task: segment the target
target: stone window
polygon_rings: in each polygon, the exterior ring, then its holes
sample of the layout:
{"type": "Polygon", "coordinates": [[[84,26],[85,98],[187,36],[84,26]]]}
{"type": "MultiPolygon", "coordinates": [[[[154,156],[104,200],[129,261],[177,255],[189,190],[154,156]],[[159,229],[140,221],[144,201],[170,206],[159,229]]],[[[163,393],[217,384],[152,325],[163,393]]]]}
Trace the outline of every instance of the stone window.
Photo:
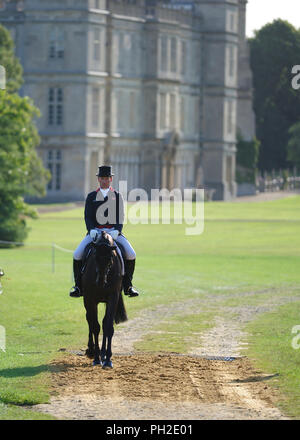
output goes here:
{"type": "Polygon", "coordinates": [[[133,33],[132,32],[131,39],[131,56],[129,57],[130,61],[130,70],[132,74],[136,74],[138,69],[137,66],[139,60],[138,59],[139,55],[138,51],[138,47],[137,36],[133,33]]]}
{"type": "Polygon", "coordinates": [[[64,31],[56,27],[52,29],[51,29],[50,33],[49,44],[49,59],[63,59],[65,50],[64,49],[64,31]]]}
{"type": "Polygon", "coordinates": [[[186,72],[187,52],[187,46],[186,41],[182,40],[181,41],[181,73],[183,76],[186,72]]]}
{"type": "Polygon", "coordinates": [[[236,17],[235,13],[231,13],[230,16],[230,30],[233,32],[235,32],[236,28],[236,17]]]}
{"type": "Polygon", "coordinates": [[[175,94],[171,94],[170,97],[170,127],[171,129],[175,129],[176,127],[176,96],[175,94]]]}
{"type": "Polygon", "coordinates": [[[159,126],[161,130],[164,130],[166,127],[166,94],[164,93],[160,93],[159,96],[159,126]]]}
{"type": "Polygon", "coordinates": [[[185,98],[182,96],[180,100],[180,129],[183,134],[185,131],[185,98]]]}
{"type": "Polygon", "coordinates": [[[136,128],[136,96],[135,92],[131,91],[129,95],[130,106],[129,121],[129,125],[130,129],[132,129],[136,128]]]}
{"type": "Polygon", "coordinates": [[[172,37],[171,40],[171,72],[176,72],[177,70],[177,41],[176,37],[172,37]]]}
{"type": "Polygon", "coordinates": [[[25,7],[24,0],[20,0],[17,2],[16,9],[19,12],[23,11],[25,7]]]}
{"type": "Polygon", "coordinates": [[[116,108],[117,114],[117,122],[116,127],[117,125],[117,131],[122,131],[123,127],[123,113],[122,111],[124,98],[123,96],[123,92],[124,91],[120,90],[116,92],[116,102],[117,110],[116,108]]]}
{"type": "Polygon", "coordinates": [[[118,35],[118,41],[117,45],[118,51],[118,59],[117,70],[119,73],[123,71],[124,65],[124,56],[123,41],[124,35],[121,31],[118,35]]]}
{"type": "Polygon", "coordinates": [[[228,70],[229,75],[232,79],[235,75],[235,70],[236,64],[235,55],[236,51],[234,46],[232,45],[229,46],[229,51],[228,70]]]}
{"type": "Polygon", "coordinates": [[[56,150],[52,149],[47,151],[47,167],[49,170],[51,174],[51,179],[48,184],[48,190],[57,191],[61,190],[61,185],[62,163],[62,154],[60,150],[56,150]]]}
{"type": "Polygon", "coordinates": [[[198,97],[195,97],[194,100],[194,134],[198,134],[200,130],[199,126],[200,106],[200,101],[198,97]]]}
{"type": "Polygon", "coordinates": [[[163,72],[167,72],[168,58],[168,39],[166,36],[162,36],[160,41],[161,41],[160,65],[162,73],[163,72]]]}
{"type": "Polygon", "coordinates": [[[92,90],[92,126],[93,128],[97,128],[99,127],[100,109],[100,92],[99,88],[93,87],[92,90]]]}
{"type": "Polygon", "coordinates": [[[231,156],[227,156],[226,159],[226,182],[229,184],[231,184],[233,179],[232,173],[233,165],[232,163],[233,161],[231,156]]]}
{"type": "Polygon", "coordinates": [[[134,74],[136,70],[136,55],[137,55],[135,51],[137,46],[136,43],[136,37],[134,33],[125,33],[122,40],[122,45],[121,49],[124,65],[124,69],[127,74],[134,74]]]}
{"type": "Polygon", "coordinates": [[[117,71],[120,73],[134,73],[136,69],[135,63],[136,63],[135,53],[133,48],[136,47],[135,39],[133,34],[124,32],[120,32],[119,35],[118,41],[116,41],[117,46],[118,60],[117,71]]]}
{"type": "Polygon", "coordinates": [[[59,126],[63,125],[63,89],[58,87],[50,87],[48,93],[48,125],[52,126],[57,125],[55,126],[59,126]]]}
{"type": "Polygon", "coordinates": [[[235,125],[234,116],[235,118],[235,105],[233,101],[227,101],[227,134],[231,135],[234,133],[235,125]]]}
{"type": "Polygon", "coordinates": [[[99,29],[94,29],[93,34],[93,58],[94,60],[99,62],[100,60],[101,46],[100,37],[101,33],[99,29]]]}

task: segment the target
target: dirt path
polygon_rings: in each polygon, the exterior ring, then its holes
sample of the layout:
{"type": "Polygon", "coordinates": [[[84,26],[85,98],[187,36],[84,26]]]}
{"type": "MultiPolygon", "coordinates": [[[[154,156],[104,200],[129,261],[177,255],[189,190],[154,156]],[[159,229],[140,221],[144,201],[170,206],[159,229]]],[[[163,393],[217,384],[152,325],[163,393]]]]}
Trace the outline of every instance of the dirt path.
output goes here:
{"type": "Polygon", "coordinates": [[[288,191],[266,192],[258,193],[258,194],[250,196],[244,196],[238,197],[232,201],[235,202],[263,202],[277,200],[288,197],[300,194],[300,190],[286,190],[288,191]]]}
{"type": "Polygon", "coordinates": [[[242,351],[244,347],[242,340],[245,335],[243,326],[259,314],[271,310],[276,306],[300,299],[299,297],[281,298],[264,303],[260,306],[222,307],[220,296],[206,298],[205,308],[218,311],[214,326],[209,330],[191,339],[191,351],[186,355],[174,353],[143,353],[135,351],[134,344],[149,332],[153,331],[153,327],[162,319],[166,320],[180,311],[185,314],[202,312],[203,299],[197,303],[191,300],[166,307],[162,306],[142,312],[139,316],[116,328],[113,344],[113,370],[103,370],[99,367],[93,367],[91,361],[84,356],[83,349],[76,353],[70,353],[52,363],[52,396],[50,404],[38,405],[33,409],[54,415],[60,419],[149,420],[191,420],[200,419],[211,420],[234,419],[283,419],[287,418],[276,408],[277,395],[268,384],[268,380],[274,377],[253,368],[248,358],[243,356],[242,351]]]}

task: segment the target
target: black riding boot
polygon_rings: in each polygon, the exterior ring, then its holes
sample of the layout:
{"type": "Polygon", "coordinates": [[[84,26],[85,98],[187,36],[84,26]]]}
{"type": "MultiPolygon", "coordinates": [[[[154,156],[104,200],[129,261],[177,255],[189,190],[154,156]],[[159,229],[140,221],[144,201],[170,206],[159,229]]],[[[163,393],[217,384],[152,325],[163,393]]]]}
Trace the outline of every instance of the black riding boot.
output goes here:
{"type": "Polygon", "coordinates": [[[82,262],[81,260],[77,260],[73,259],[73,270],[74,274],[75,286],[71,289],[70,294],[71,297],[80,297],[82,296],[81,289],[81,278],[82,262]]]}
{"type": "Polygon", "coordinates": [[[123,278],[123,284],[124,294],[129,296],[130,297],[134,297],[139,296],[139,294],[137,290],[132,286],[132,282],[134,270],[135,268],[135,260],[124,260],[125,270],[125,274],[123,278]]]}

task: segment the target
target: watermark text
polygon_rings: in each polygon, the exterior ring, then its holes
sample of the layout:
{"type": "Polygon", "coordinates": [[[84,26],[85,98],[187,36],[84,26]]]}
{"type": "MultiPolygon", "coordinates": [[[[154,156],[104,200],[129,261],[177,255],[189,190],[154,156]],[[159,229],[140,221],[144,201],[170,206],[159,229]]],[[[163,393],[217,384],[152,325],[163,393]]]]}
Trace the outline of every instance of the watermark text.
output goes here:
{"type": "Polygon", "coordinates": [[[296,65],[292,67],[292,74],[294,74],[295,75],[292,80],[292,86],[294,90],[296,90],[300,89],[300,65],[296,65]]]}
{"type": "Polygon", "coordinates": [[[6,332],[4,327],[0,325],[0,351],[1,351],[5,352],[6,350],[6,332]]]}
{"type": "Polygon", "coordinates": [[[176,188],[169,190],[165,188],[159,189],[152,189],[148,192],[141,188],[135,188],[128,192],[127,187],[127,181],[119,181],[119,192],[121,196],[116,195],[114,192],[109,192],[106,200],[99,190],[95,201],[102,201],[96,212],[96,217],[99,224],[104,225],[108,223],[113,224],[124,224],[129,223],[134,225],[141,224],[161,224],[165,225],[174,224],[186,224],[185,235],[199,235],[203,233],[204,229],[204,189],[188,188],[183,190],[176,188]]]}
{"type": "Polygon", "coordinates": [[[300,347],[300,325],[295,325],[292,329],[291,333],[294,334],[296,334],[292,340],[292,342],[291,344],[293,349],[299,349],[300,347]]]}

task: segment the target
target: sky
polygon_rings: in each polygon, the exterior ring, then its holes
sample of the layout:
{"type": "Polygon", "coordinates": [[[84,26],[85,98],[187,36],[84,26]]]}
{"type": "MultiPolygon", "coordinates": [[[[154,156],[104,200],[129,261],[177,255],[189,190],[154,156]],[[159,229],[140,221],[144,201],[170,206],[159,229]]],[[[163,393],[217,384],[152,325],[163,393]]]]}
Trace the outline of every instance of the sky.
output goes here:
{"type": "Polygon", "coordinates": [[[247,37],[253,37],[253,30],[258,30],[267,23],[271,22],[275,19],[280,18],[288,21],[297,28],[300,28],[300,0],[248,0],[247,8],[247,12],[246,33],[247,37]]]}

